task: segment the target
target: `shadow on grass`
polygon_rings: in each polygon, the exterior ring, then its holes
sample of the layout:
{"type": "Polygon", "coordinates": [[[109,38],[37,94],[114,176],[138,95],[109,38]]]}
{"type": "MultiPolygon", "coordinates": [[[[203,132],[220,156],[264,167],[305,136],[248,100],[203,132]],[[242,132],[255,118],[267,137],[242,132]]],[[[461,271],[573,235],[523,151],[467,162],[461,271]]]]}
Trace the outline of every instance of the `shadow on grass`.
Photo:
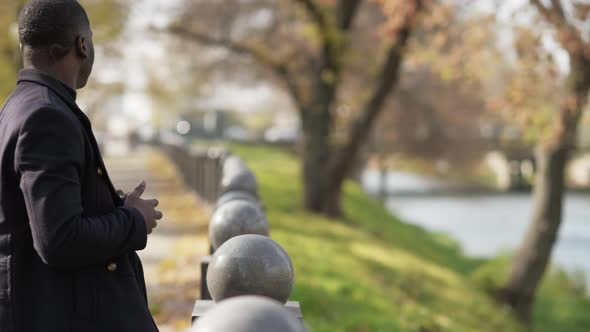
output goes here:
{"type": "Polygon", "coordinates": [[[448,267],[460,273],[469,273],[486,261],[483,259],[469,258],[463,255],[459,243],[448,236],[440,233],[429,232],[417,226],[404,223],[392,215],[378,202],[367,197],[358,184],[348,183],[345,190],[344,203],[347,222],[355,227],[360,227],[369,232],[375,237],[412,252],[414,254],[440,265],[448,267]]]}

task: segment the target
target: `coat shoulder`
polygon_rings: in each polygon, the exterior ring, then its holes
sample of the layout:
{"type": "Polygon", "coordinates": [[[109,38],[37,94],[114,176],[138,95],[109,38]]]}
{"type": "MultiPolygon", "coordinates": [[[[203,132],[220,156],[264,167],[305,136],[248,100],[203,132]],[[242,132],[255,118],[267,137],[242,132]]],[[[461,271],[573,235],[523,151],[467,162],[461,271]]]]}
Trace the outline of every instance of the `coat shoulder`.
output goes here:
{"type": "Polygon", "coordinates": [[[18,114],[17,117],[21,119],[21,125],[25,125],[28,122],[38,122],[38,120],[44,121],[52,117],[56,119],[54,122],[68,123],[68,127],[79,127],[79,121],[70,109],[68,105],[63,102],[52,90],[44,86],[36,84],[23,84],[15,92],[15,97],[8,101],[7,108],[18,114]]]}
{"type": "Polygon", "coordinates": [[[52,96],[53,92],[45,86],[35,84],[26,83],[18,85],[0,110],[0,151],[10,147],[15,148],[18,139],[24,131],[30,130],[33,128],[45,128],[52,130],[69,129],[68,134],[79,136],[82,131],[78,129],[79,123],[73,113],[68,109],[66,105],[55,99],[58,96],[52,96]],[[46,128],[54,125],[55,128],[46,128]],[[57,122],[61,126],[55,126],[57,122]]]}
{"type": "Polygon", "coordinates": [[[20,83],[17,87],[7,102],[4,108],[11,110],[15,110],[21,113],[26,113],[31,112],[37,109],[48,107],[56,102],[50,98],[50,92],[47,87],[40,85],[28,83],[20,83]]]}

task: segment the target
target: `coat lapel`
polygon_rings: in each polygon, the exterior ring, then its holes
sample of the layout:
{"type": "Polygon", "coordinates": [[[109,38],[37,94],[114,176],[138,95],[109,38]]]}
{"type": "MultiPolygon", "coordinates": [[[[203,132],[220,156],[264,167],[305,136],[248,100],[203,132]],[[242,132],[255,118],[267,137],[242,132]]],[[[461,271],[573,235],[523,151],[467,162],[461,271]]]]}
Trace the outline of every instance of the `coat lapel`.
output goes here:
{"type": "Polygon", "coordinates": [[[92,130],[91,122],[84,112],[79,108],[64,86],[53,78],[45,74],[33,69],[26,69],[20,71],[18,82],[30,82],[42,85],[50,89],[65,103],[69,106],[69,108],[80,121],[87,134],[91,141],[92,147],[96,156],[97,156],[99,170],[103,175],[108,185],[112,196],[117,205],[121,205],[122,203],[121,199],[117,193],[106,168],[105,164],[96,139],[92,130]]]}

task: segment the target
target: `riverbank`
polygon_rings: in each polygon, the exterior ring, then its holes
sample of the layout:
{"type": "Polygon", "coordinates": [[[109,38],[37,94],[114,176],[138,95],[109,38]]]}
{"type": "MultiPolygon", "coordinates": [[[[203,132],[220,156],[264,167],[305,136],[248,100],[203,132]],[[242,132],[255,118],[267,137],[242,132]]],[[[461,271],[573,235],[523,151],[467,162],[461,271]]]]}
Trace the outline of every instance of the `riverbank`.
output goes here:
{"type": "MultiPolygon", "coordinates": [[[[504,196],[514,194],[532,194],[532,187],[528,188],[525,187],[518,190],[501,190],[483,182],[469,181],[461,181],[439,177],[429,176],[411,172],[397,171],[390,171],[384,175],[373,169],[369,168],[362,172],[359,179],[363,186],[365,191],[377,197],[432,197],[455,196],[504,196]]],[[[570,184],[566,189],[566,193],[573,194],[586,194],[590,195],[590,187],[576,186],[570,184]]]]}
{"type": "MultiPolygon", "coordinates": [[[[419,227],[406,224],[394,217],[379,203],[368,198],[357,184],[347,183],[344,199],[346,219],[331,220],[304,212],[300,207],[301,190],[298,161],[290,154],[271,148],[232,146],[232,151],[242,156],[258,176],[261,193],[271,225],[272,237],[284,247],[292,258],[296,269],[296,285],[292,298],[301,301],[305,319],[314,332],[357,331],[526,331],[513,318],[509,311],[495,304],[488,294],[505,277],[506,260],[478,260],[465,257],[455,241],[445,236],[428,232],[419,227]]],[[[590,330],[590,302],[576,283],[560,272],[551,272],[544,282],[536,305],[534,331],[543,332],[563,331],[580,332],[590,330]]]]}
{"type": "MultiPolygon", "coordinates": [[[[385,202],[388,209],[403,220],[431,231],[447,234],[460,243],[464,253],[472,257],[492,257],[516,250],[520,247],[530,225],[533,202],[532,195],[525,193],[512,193],[503,195],[458,195],[436,196],[392,196],[385,202]]],[[[564,198],[562,221],[551,259],[554,265],[580,275],[590,286],[590,261],[588,257],[590,246],[590,198],[589,194],[567,193],[564,198]]]]}

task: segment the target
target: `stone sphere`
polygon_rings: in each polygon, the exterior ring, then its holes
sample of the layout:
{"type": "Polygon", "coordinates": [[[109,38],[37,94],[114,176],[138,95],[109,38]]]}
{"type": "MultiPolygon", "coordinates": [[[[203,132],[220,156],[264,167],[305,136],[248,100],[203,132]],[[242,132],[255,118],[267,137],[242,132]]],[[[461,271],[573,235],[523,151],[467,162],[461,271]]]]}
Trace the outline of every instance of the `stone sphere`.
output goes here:
{"type": "Polygon", "coordinates": [[[259,204],[243,200],[236,200],[228,202],[216,209],[211,218],[209,226],[209,239],[212,247],[215,251],[224,243],[235,236],[247,234],[257,234],[267,236],[269,235],[269,225],[265,215],[259,204]]]}
{"type": "Polygon", "coordinates": [[[209,291],[212,297],[216,302],[227,298],[245,295],[257,295],[269,297],[282,303],[286,303],[292,291],[294,280],[294,268],[288,255],[283,248],[270,238],[259,235],[240,235],[229,240],[216,250],[209,265],[206,278],[209,291]]]}
{"type": "Polygon", "coordinates": [[[258,198],[258,185],[257,180],[254,174],[248,169],[244,168],[229,172],[224,171],[222,177],[220,185],[221,185],[221,192],[226,193],[232,191],[243,191],[249,193],[254,196],[258,198]]]}
{"type": "Polygon", "coordinates": [[[244,191],[229,191],[219,197],[216,204],[216,209],[220,207],[226,203],[235,201],[239,200],[240,201],[246,201],[260,205],[259,201],[256,197],[249,193],[244,191]]]}
{"type": "Polygon", "coordinates": [[[233,155],[231,155],[224,159],[223,164],[223,171],[226,172],[231,172],[242,169],[246,168],[247,170],[247,167],[245,163],[240,157],[233,155]]]}
{"type": "Polygon", "coordinates": [[[242,296],[222,301],[196,321],[191,331],[196,332],[306,332],[303,322],[289,312],[278,302],[264,297],[256,296],[242,296]]]}

